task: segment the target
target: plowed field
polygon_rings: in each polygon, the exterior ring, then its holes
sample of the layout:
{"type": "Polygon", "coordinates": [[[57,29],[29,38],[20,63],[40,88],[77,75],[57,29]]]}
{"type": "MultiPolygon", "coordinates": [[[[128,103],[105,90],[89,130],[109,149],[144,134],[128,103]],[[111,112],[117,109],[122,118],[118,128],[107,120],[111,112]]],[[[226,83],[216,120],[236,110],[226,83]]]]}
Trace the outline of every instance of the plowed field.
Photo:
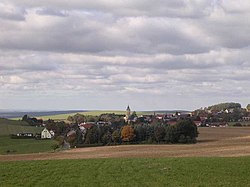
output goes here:
{"type": "Polygon", "coordinates": [[[0,161],[29,160],[38,160],[61,159],[77,159],[100,158],[145,158],[175,157],[227,157],[250,156],[250,128],[245,128],[241,127],[237,128],[231,128],[199,128],[199,136],[197,144],[192,144],[186,145],[180,144],[168,145],[164,144],[160,145],[129,145],[109,146],[86,148],[78,148],[60,152],[50,153],[40,153],[17,155],[0,155],[0,161]]]}

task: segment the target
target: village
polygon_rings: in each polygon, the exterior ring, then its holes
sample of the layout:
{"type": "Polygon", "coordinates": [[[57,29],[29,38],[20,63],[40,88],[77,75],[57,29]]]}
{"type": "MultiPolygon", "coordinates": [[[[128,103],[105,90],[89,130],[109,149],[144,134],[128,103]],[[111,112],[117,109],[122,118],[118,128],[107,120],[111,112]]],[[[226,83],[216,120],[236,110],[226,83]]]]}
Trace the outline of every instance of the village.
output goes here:
{"type": "Polygon", "coordinates": [[[65,147],[64,148],[89,146],[106,145],[113,145],[125,143],[190,143],[195,143],[198,135],[197,127],[211,127],[244,126],[248,126],[250,123],[250,114],[249,105],[245,108],[241,108],[241,105],[237,103],[223,103],[189,112],[182,112],[178,111],[170,113],[158,112],[154,112],[151,114],[144,114],[138,115],[135,111],[131,111],[130,106],[127,107],[123,114],[107,113],[102,114],[99,116],[88,116],[78,113],[72,116],[69,116],[66,121],[43,120],[25,115],[22,119],[30,124],[30,125],[45,128],[39,133],[22,132],[10,135],[13,138],[23,138],[46,139],[54,139],[58,142],[55,148],[65,147]],[[191,131],[186,133],[179,133],[180,129],[176,131],[178,125],[183,122],[190,122],[191,127],[191,131]]]}

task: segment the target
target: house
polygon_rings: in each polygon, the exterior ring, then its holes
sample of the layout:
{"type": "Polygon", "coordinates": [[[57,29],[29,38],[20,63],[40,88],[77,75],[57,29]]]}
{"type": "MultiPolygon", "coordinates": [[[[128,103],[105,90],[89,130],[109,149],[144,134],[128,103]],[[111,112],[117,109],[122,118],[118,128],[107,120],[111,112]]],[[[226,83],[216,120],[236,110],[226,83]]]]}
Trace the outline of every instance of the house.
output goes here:
{"type": "Polygon", "coordinates": [[[81,130],[88,129],[89,129],[95,125],[95,122],[85,122],[78,125],[78,126],[81,130]]]}
{"type": "Polygon", "coordinates": [[[16,136],[21,137],[33,137],[33,133],[17,133],[16,136]]]}
{"type": "Polygon", "coordinates": [[[23,133],[11,134],[11,138],[17,139],[21,139],[34,138],[34,137],[33,133],[27,132],[25,132],[23,133]]]}
{"type": "Polygon", "coordinates": [[[201,126],[202,122],[201,124],[201,121],[193,121],[194,123],[197,127],[201,126]]]}
{"type": "Polygon", "coordinates": [[[50,131],[46,128],[45,127],[41,133],[41,139],[50,139],[54,137],[54,132],[52,131],[50,131]]]}

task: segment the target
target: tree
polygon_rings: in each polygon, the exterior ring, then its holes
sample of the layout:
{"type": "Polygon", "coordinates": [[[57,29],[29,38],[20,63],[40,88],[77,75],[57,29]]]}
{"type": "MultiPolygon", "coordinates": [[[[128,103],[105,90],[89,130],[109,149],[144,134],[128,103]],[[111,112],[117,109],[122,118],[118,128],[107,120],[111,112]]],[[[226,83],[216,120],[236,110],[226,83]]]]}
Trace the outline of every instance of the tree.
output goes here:
{"type": "Polygon", "coordinates": [[[108,144],[112,143],[112,136],[111,132],[107,131],[109,132],[107,132],[102,136],[101,140],[104,145],[110,145],[108,144]]]}
{"type": "Polygon", "coordinates": [[[129,119],[134,120],[132,119],[137,118],[137,115],[135,111],[133,111],[129,118],[129,119]]]}
{"type": "Polygon", "coordinates": [[[165,137],[166,131],[165,133],[165,128],[162,126],[159,125],[155,127],[154,134],[155,140],[159,143],[163,141],[165,137]]]}
{"type": "Polygon", "coordinates": [[[167,142],[174,143],[195,143],[196,141],[196,137],[198,137],[198,132],[197,127],[192,120],[183,120],[178,122],[176,123],[178,124],[171,126],[167,127],[166,132],[165,139],[167,142]]]}
{"type": "Polygon", "coordinates": [[[250,112],[250,104],[248,104],[246,108],[248,112],[249,110],[250,112]]]}
{"type": "Polygon", "coordinates": [[[73,123],[79,124],[85,122],[85,116],[81,114],[78,113],[73,116],[68,116],[67,120],[73,123]]]}
{"type": "Polygon", "coordinates": [[[134,140],[135,136],[134,129],[133,130],[132,126],[127,125],[123,127],[121,133],[122,141],[125,142],[129,142],[133,140],[134,140]]]}
{"type": "Polygon", "coordinates": [[[112,139],[115,144],[120,143],[121,139],[120,136],[121,138],[120,130],[118,129],[116,130],[112,133],[112,139]]]}
{"type": "Polygon", "coordinates": [[[135,133],[136,137],[136,141],[139,142],[145,141],[146,139],[146,129],[143,125],[137,124],[139,125],[135,125],[134,128],[135,133]]]}
{"type": "Polygon", "coordinates": [[[85,143],[88,144],[94,144],[98,143],[100,134],[98,128],[95,126],[94,126],[89,129],[87,131],[85,139],[85,143]]]}
{"type": "Polygon", "coordinates": [[[177,132],[180,138],[180,135],[184,135],[186,137],[190,137],[192,139],[196,139],[197,136],[198,138],[198,133],[197,126],[195,125],[193,121],[189,120],[181,120],[183,121],[179,121],[176,125],[177,132]]]}
{"type": "Polygon", "coordinates": [[[179,139],[177,131],[176,125],[172,125],[174,126],[168,126],[166,129],[165,137],[165,141],[169,143],[177,143],[179,139]]]}
{"type": "Polygon", "coordinates": [[[27,114],[22,117],[22,121],[27,121],[29,118],[27,114]]]}
{"type": "Polygon", "coordinates": [[[75,130],[72,130],[68,132],[67,135],[66,140],[70,145],[72,147],[76,146],[77,140],[77,135],[75,130]]]}

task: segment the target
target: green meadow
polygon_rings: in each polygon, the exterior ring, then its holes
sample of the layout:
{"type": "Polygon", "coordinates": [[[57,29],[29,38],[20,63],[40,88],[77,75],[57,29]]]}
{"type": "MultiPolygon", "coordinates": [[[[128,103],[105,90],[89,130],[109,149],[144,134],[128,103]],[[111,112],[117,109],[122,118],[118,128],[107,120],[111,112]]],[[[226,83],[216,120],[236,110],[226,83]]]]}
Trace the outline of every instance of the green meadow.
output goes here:
{"type": "Polygon", "coordinates": [[[18,154],[33,153],[44,152],[53,151],[52,146],[56,142],[53,140],[44,140],[26,139],[12,139],[8,136],[0,136],[0,155],[3,154],[18,154]]]}
{"type": "Polygon", "coordinates": [[[43,127],[38,127],[28,126],[28,123],[22,121],[18,121],[5,119],[0,118],[0,155],[3,154],[15,154],[34,153],[52,151],[52,145],[56,142],[52,140],[45,140],[25,139],[11,139],[9,134],[25,133],[29,132],[34,134],[36,133],[40,133],[43,129],[43,127]]]}
{"type": "Polygon", "coordinates": [[[143,186],[147,187],[155,186],[160,187],[162,186],[175,187],[245,187],[250,186],[249,178],[250,172],[250,157],[241,157],[239,158],[156,158],[124,159],[102,159],[68,160],[28,161],[0,162],[0,186],[40,186],[44,187],[49,186],[56,186],[60,187],[67,186],[81,186],[94,187],[103,186],[111,187],[119,186],[130,187],[143,186]]]}
{"type": "MultiPolygon", "coordinates": [[[[93,111],[79,112],[79,114],[82,114],[88,116],[98,116],[102,114],[110,113],[110,114],[114,113],[116,114],[125,115],[126,112],[125,111],[111,110],[96,110],[98,111],[93,111]]],[[[65,120],[69,117],[67,116],[72,116],[78,113],[69,113],[67,114],[52,115],[46,116],[41,116],[37,117],[37,118],[45,120],[51,119],[56,120],[65,120]]],[[[137,112],[137,115],[148,114],[152,114],[152,112],[137,112]]],[[[17,120],[20,118],[15,118],[15,120],[17,120]]]]}
{"type": "Polygon", "coordinates": [[[4,119],[0,118],[0,136],[8,135],[13,134],[26,132],[35,133],[41,133],[42,129],[43,129],[42,127],[38,127],[28,126],[28,123],[27,123],[23,121],[17,120],[18,121],[14,120],[4,119]]]}

